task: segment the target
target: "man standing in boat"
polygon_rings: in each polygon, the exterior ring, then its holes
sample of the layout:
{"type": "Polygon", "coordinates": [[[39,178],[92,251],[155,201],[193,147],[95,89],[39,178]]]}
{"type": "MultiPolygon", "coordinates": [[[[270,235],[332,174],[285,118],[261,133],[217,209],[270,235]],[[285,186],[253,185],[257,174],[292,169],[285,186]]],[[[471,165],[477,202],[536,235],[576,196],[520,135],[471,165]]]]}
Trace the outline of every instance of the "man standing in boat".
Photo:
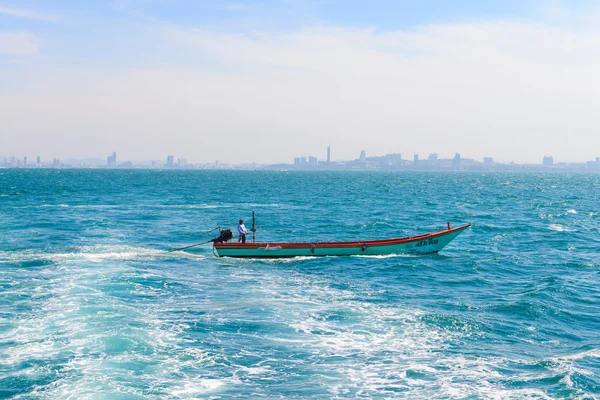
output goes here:
{"type": "Polygon", "coordinates": [[[246,243],[246,236],[248,232],[244,224],[244,220],[240,218],[239,222],[238,227],[237,227],[239,235],[238,240],[238,242],[246,243]]]}

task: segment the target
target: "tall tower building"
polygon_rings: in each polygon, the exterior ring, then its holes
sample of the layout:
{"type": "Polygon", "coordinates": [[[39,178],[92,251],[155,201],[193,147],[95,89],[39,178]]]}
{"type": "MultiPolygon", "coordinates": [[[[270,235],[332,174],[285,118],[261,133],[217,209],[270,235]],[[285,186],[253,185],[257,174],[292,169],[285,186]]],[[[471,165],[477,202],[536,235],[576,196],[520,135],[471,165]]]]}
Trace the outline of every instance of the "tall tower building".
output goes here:
{"type": "Polygon", "coordinates": [[[328,146],[327,149],[327,163],[330,163],[331,162],[330,153],[330,146],[328,146]]]}
{"type": "Polygon", "coordinates": [[[113,168],[116,167],[117,164],[116,159],[116,152],[113,152],[113,154],[107,157],[107,165],[109,168],[113,168]]]}
{"type": "Polygon", "coordinates": [[[362,150],[360,154],[360,160],[361,162],[365,162],[366,160],[366,151],[364,150],[362,150]]]}
{"type": "Polygon", "coordinates": [[[23,160],[23,167],[26,168],[28,167],[28,163],[27,165],[28,159],[26,155],[23,160]]]}
{"type": "Polygon", "coordinates": [[[458,168],[460,165],[460,154],[458,153],[456,153],[453,160],[453,167],[458,168]]]}

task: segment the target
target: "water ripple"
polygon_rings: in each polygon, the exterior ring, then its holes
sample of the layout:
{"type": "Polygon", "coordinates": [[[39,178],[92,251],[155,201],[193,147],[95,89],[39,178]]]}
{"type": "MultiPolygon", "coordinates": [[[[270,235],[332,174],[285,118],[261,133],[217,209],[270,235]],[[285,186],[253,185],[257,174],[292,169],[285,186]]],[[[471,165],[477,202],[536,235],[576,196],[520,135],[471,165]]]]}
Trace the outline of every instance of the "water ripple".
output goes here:
{"type": "Polygon", "coordinates": [[[516,398],[592,398],[600,396],[600,288],[597,237],[600,227],[597,210],[599,175],[435,173],[340,173],[153,171],[6,171],[0,177],[0,229],[11,234],[0,236],[0,398],[192,398],[305,397],[516,398]],[[443,228],[446,222],[474,224],[440,255],[270,260],[215,259],[207,246],[194,253],[164,251],[211,238],[201,232],[248,217],[252,209],[257,211],[260,240],[331,240],[404,236],[443,228]],[[250,203],[228,200],[244,192],[250,203]]]}

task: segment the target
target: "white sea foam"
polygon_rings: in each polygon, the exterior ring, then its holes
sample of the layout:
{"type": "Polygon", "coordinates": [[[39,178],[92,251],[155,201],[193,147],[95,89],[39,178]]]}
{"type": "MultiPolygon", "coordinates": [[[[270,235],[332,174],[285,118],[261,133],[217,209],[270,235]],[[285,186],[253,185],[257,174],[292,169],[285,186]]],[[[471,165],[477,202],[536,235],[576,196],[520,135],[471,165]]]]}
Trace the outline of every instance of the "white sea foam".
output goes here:
{"type": "Polygon", "coordinates": [[[385,255],[353,255],[349,257],[353,257],[368,258],[378,259],[399,258],[409,258],[422,257],[422,254],[421,256],[412,254],[389,254],[385,255]]]}
{"type": "Polygon", "coordinates": [[[193,382],[189,382],[185,383],[182,387],[172,390],[171,389],[171,394],[178,397],[183,398],[191,397],[195,398],[199,395],[214,391],[223,386],[224,382],[220,380],[212,379],[199,379],[193,382]]]}
{"type": "MultiPolygon", "coordinates": [[[[221,356],[198,347],[188,347],[182,334],[190,325],[161,319],[159,313],[165,303],[148,302],[144,307],[113,295],[109,279],[120,285],[126,285],[131,292],[143,291],[158,300],[163,297],[163,289],[136,283],[148,279],[167,278],[163,273],[142,271],[116,263],[100,264],[94,269],[77,267],[77,263],[60,270],[53,268],[37,271],[34,279],[39,280],[36,291],[43,301],[31,300],[35,307],[32,312],[14,315],[10,322],[14,329],[0,332],[0,343],[11,343],[11,346],[0,347],[0,362],[4,367],[15,368],[11,375],[18,379],[36,379],[55,371],[51,383],[35,386],[27,393],[23,393],[15,398],[48,398],[87,399],[135,396],[154,399],[195,397],[218,389],[226,384],[226,380],[203,378],[189,372],[214,363],[215,357],[221,356]],[[150,395],[144,387],[153,388],[150,395]],[[133,375],[138,368],[143,374],[133,375]]],[[[60,255],[59,259],[64,263],[68,257],[60,255]]],[[[29,290],[23,287],[13,290],[29,290]]]]}
{"type": "Polygon", "coordinates": [[[563,225],[559,224],[551,224],[547,227],[549,227],[549,229],[560,232],[571,232],[574,230],[563,225]]]}
{"type": "MultiPolygon", "coordinates": [[[[391,397],[407,389],[413,398],[439,397],[444,398],[549,398],[543,390],[530,387],[519,389],[503,386],[503,369],[510,364],[531,362],[490,356],[468,357],[451,351],[454,345],[481,333],[475,324],[437,324],[430,321],[438,316],[414,307],[370,302],[380,294],[368,287],[336,288],[328,279],[287,270],[282,273],[275,265],[247,263],[213,276],[189,275],[184,285],[199,285],[198,290],[184,299],[160,286],[144,285],[143,280],[178,280],[159,270],[141,270],[124,263],[99,263],[93,268],[83,268],[60,257],[66,269],[58,272],[55,268],[40,271],[39,295],[49,299],[31,313],[19,315],[14,329],[0,335],[0,342],[11,341],[14,345],[0,350],[0,360],[8,365],[32,364],[30,368],[14,372],[16,378],[48,374],[45,364],[52,362],[61,369],[52,383],[39,386],[21,397],[80,398],[141,397],[155,399],[170,398],[227,397],[229,388],[243,386],[259,389],[271,382],[286,383],[282,365],[313,374],[312,385],[325,391],[332,397],[391,397]],[[291,329],[216,334],[210,337],[216,347],[195,340],[188,334],[196,323],[204,323],[217,331],[220,325],[257,321],[258,316],[245,314],[247,307],[270,311],[268,321],[291,329]],[[139,303],[120,297],[108,287],[109,283],[117,284],[119,292],[147,295],[151,300],[139,303]],[[219,287],[227,281],[228,298],[218,299],[203,291],[219,287]],[[189,317],[181,314],[187,310],[206,311],[189,317]],[[164,317],[171,311],[176,311],[177,319],[164,317]]],[[[573,373],[590,374],[574,365],[579,359],[600,357],[600,349],[550,359],[546,371],[510,377],[522,382],[561,375],[563,384],[570,387],[573,373]]]]}
{"type": "MultiPolygon", "coordinates": [[[[332,289],[325,280],[295,275],[284,277],[273,275],[264,279],[255,291],[261,302],[279,310],[276,320],[288,325],[296,331],[297,337],[279,337],[270,333],[263,339],[306,351],[318,358],[320,370],[334,372],[339,378],[330,377],[323,382],[331,396],[349,397],[364,396],[390,396],[394,390],[403,392],[409,390],[413,398],[431,397],[432,392],[441,398],[470,397],[497,398],[551,398],[540,388],[508,388],[501,383],[506,377],[500,372],[512,363],[524,364],[524,361],[497,357],[468,357],[448,351],[453,344],[480,334],[476,327],[468,324],[445,328],[431,324],[425,311],[412,308],[386,306],[357,299],[356,290],[332,289]]],[[[568,385],[570,367],[558,367],[560,373],[565,375],[565,385],[568,385]]],[[[517,380],[527,380],[525,375],[511,377],[517,380]]],[[[547,376],[555,376],[557,372],[550,370],[547,376]]],[[[543,377],[539,372],[532,379],[543,377]]],[[[361,295],[368,296],[368,288],[361,295]]],[[[596,355],[592,352],[582,356],[596,355]]]]}
{"type": "Polygon", "coordinates": [[[565,362],[569,362],[578,360],[586,358],[596,358],[600,360],[600,349],[594,349],[586,351],[569,355],[554,357],[550,359],[554,361],[565,362]]]}
{"type": "Polygon", "coordinates": [[[176,252],[168,252],[164,250],[124,245],[96,245],[94,246],[80,246],[76,251],[63,253],[51,253],[32,251],[10,252],[0,252],[0,261],[20,261],[47,260],[62,263],[77,263],[82,261],[94,263],[99,263],[112,260],[117,261],[125,261],[146,260],[177,257],[202,260],[207,258],[205,255],[180,251],[176,252]]]}

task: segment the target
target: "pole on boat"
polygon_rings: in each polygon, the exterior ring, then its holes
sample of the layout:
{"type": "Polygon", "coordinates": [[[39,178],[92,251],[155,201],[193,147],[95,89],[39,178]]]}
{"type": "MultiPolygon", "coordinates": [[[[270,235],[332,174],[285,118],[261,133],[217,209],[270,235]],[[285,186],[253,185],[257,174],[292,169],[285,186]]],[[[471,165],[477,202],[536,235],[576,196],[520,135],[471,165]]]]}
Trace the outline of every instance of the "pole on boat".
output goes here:
{"type": "Polygon", "coordinates": [[[251,231],[253,232],[252,238],[254,244],[255,243],[256,235],[256,223],[255,216],[255,212],[253,209],[252,214],[252,227],[251,231]]]}
{"type": "Polygon", "coordinates": [[[450,222],[447,222],[447,226],[448,230],[451,230],[451,227],[450,222]]]}

